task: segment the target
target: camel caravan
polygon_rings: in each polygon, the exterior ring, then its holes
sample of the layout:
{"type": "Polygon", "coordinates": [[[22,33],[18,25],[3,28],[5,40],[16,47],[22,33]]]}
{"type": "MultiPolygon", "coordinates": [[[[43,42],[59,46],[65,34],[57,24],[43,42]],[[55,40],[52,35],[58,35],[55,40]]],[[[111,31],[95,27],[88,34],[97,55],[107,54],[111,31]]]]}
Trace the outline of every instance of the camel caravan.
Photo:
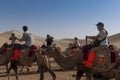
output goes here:
{"type": "Polygon", "coordinates": [[[11,43],[10,45],[6,44],[3,45],[0,49],[0,65],[6,65],[7,74],[8,76],[8,80],[10,80],[10,72],[12,68],[15,72],[15,74],[16,80],[18,80],[18,67],[19,65],[23,66],[27,66],[29,67],[35,62],[37,62],[37,65],[39,70],[40,76],[40,80],[44,80],[44,69],[46,69],[51,75],[53,79],[54,80],[56,80],[56,75],[48,65],[48,63],[45,57],[46,55],[49,56],[53,57],[58,65],[59,65],[63,68],[69,70],[77,70],[76,76],[76,80],[80,80],[83,74],[85,73],[86,75],[86,79],[89,80],[109,80],[115,78],[115,80],[120,80],[120,58],[119,54],[120,50],[116,47],[115,46],[110,44],[107,38],[108,33],[106,29],[105,31],[104,25],[102,22],[98,22],[96,25],[99,32],[97,36],[86,36],[86,44],[82,46],[81,46],[77,37],[74,38],[75,40],[74,44],[70,44],[70,46],[64,51],[62,51],[60,46],[53,44],[53,37],[52,37],[49,35],[47,35],[47,40],[46,38],[47,45],[43,44],[41,48],[40,46],[39,49],[35,44],[34,46],[34,41],[32,36],[33,35],[27,32],[28,28],[27,26],[23,26],[23,30],[24,32],[22,38],[20,39],[16,38],[14,33],[10,36],[11,43]],[[22,45],[20,44],[15,44],[16,40],[23,41],[27,42],[26,43],[22,45]],[[93,41],[89,43],[88,44],[88,39],[92,39],[93,41]],[[8,64],[10,61],[10,66],[8,66],[8,64]]]}

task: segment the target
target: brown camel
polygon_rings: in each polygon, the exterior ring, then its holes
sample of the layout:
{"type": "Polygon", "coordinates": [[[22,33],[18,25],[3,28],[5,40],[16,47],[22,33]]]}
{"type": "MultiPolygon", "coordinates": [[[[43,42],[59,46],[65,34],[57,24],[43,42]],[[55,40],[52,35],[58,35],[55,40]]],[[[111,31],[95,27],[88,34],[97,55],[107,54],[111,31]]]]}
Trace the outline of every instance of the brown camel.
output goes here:
{"type": "MultiPolygon", "coordinates": [[[[0,49],[0,65],[6,65],[6,73],[8,70],[9,57],[8,53],[11,48],[11,46],[6,43],[4,43],[2,47],[0,49]],[[7,52],[7,50],[8,50],[8,51],[7,52]]],[[[22,72],[24,67],[23,65],[20,71],[22,72]]],[[[29,73],[29,69],[27,65],[26,68],[29,73]]],[[[27,55],[27,54],[23,57],[25,58],[27,58],[27,55]],[[25,57],[25,56],[26,56],[26,57],[25,57]]]]}
{"type": "Polygon", "coordinates": [[[9,60],[7,58],[5,54],[1,55],[0,56],[0,66],[5,65],[6,67],[6,73],[8,70],[8,64],[9,60]]]}
{"type": "Polygon", "coordinates": [[[32,57],[29,57],[29,60],[28,57],[28,53],[30,49],[24,49],[20,50],[19,58],[17,62],[10,61],[10,56],[13,56],[13,51],[11,48],[10,49],[8,44],[4,44],[0,49],[0,65],[6,65],[6,69],[8,73],[8,80],[9,78],[9,74],[11,69],[13,68],[16,74],[14,75],[16,75],[16,79],[18,80],[18,79],[17,65],[27,66],[31,66],[32,63],[37,62],[38,62],[38,66],[40,70],[41,68],[41,75],[40,80],[43,80],[44,78],[44,74],[43,70],[44,68],[49,71],[53,78],[53,80],[55,80],[56,76],[52,70],[48,67],[46,63],[46,59],[40,54],[41,52],[41,50],[36,50],[32,57]],[[12,63],[10,68],[9,69],[8,71],[8,65],[7,65],[9,61],[12,63]],[[9,51],[8,49],[9,47],[9,51]],[[25,53],[27,54],[24,54],[25,53]]]}
{"type": "MultiPolygon", "coordinates": [[[[28,57],[28,53],[30,49],[21,49],[23,50],[19,50],[19,56],[18,61],[12,61],[11,59],[11,65],[8,71],[8,80],[9,80],[10,72],[10,71],[12,68],[15,72],[16,80],[18,80],[18,76],[17,67],[19,65],[26,66],[30,66],[32,63],[37,62],[37,63],[39,67],[41,76],[40,74],[40,80],[44,80],[44,73],[43,69],[44,69],[48,70],[51,75],[52,75],[53,79],[54,80],[55,80],[56,76],[54,72],[47,66],[45,58],[42,58],[44,57],[40,54],[41,52],[42,51],[37,49],[33,51],[36,52],[31,56],[33,57],[28,57]],[[24,53],[26,54],[23,54],[24,53]]],[[[13,54],[13,50],[12,50],[8,52],[10,53],[8,54],[13,54]]]]}
{"type": "Polygon", "coordinates": [[[92,73],[91,75],[90,69],[89,69],[85,67],[84,66],[81,61],[82,61],[82,58],[83,56],[81,51],[76,51],[76,54],[71,56],[66,56],[62,53],[60,48],[58,47],[53,47],[55,46],[51,47],[50,46],[49,53],[50,54],[51,54],[57,63],[62,67],[66,69],[70,70],[74,69],[75,66],[77,69],[77,73],[76,80],[80,80],[80,77],[83,75],[84,71],[87,75],[88,78],[89,76],[88,80],[92,80],[92,73]]]}
{"type": "Polygon", "coordinates": [[[101,77],[103,78],[101,79],[108,80],[112,78],[116,78],[116,80],[117,80],[119,79],[114,76],[116,76],[115,72],[116,74],[116,70],[120,69],[116,67],[119,67],[117,63],[116,64],[112,64],[109,70],[104,71],[106,72],[100,71],[94,71],[97,70],[93,68],[95,67],[91,68],[86,68],[82,63],[83,58],[83,54],[81,50],[76,51],[76,54],[71,56],[66,57],[66,55],[65,57],[61,51],[60,47],[54,47],[54,46],[49,49],[49,54],[53,54],[52,55],[58,64],[64,68],[72,70],[70,69],[73,69],[75,66],[77,69],[77,73],[76,80],[80,80],[80,79],[84,72],[85,72],[87,76],[87,80],[93,80],[92,75],[92,74],[97,75],[98,75],[99,73],[100,77],[98,76],[95,78],[99,79],[101,77]]]}
{"type": "Polygon", "coordinates": [[[9,61],[8,56],[6,50],[6,46],[4,44],[0,49],[0,66],[3,65],[7,66],[6,67],[6,72],[8,72],[8,65],[9,61]]]}

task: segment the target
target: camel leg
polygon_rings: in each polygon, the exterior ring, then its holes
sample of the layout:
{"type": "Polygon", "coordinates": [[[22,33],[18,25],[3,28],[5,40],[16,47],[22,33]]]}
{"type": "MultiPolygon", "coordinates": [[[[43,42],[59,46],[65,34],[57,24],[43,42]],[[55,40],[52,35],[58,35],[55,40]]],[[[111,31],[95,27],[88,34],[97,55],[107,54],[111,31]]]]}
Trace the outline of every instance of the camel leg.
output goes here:
{"type": "Polygon", "coordinates": [[[80,79],[82,76],[84,72],[84,70],[78,70],[77,73],[76,80],[80,80],[80,79]]]}
{"type": "Polygon", "coordinates": [[[86,73],[87,79],[88,80],[93,80],[92,74],[88,73],[86,73]]]}
{"type": "MultiPolygon", "coordinates": [[[[36,53],[37,57],[37,62],[39,65],[39,69],[42,69],[41,70],[41,76],[42,78],[39,80],[43,80],[43,78],[44,78],[44,73],[43,68],[47,69],[52,76],[53,78],[53,80],[57,79],[56,78],[56,76],[54,72],[47,66],[45,62],[42,62],[40,65],[40,60],[41,62],[40,58],[43,59],[43,57],[39,55],[39,51],[37,55],[36,53]],[[39,57],[38,58],[38,56],[39,56],[39,57]],[[43,65],[44,65],[44,66],[43,67],[43,65]],[[40,67],[41,67],[42,68],[40,68],[40,67]]],[[[44,59],[43,61],[45,61],[44,59]]]]}
{"type": "Polygon", "coordinates": [[[23,65],[20,71],[21,72],[22,72],[24,67],[23,65]]]}
{"type": "Polygon", "coordinates": [[[8,71],[8,64],[6,64],[6,72],[5,73],[9,72],[8,71]]]}
{"type": "Polygon", "coordinates": [[[46,68],[51,75],[52,75],[53,79],[54,80],[56,79],[56,75],[51,69],[46,66],[45,68],[46,68]]]}
{"type": "MultiPolygon", "coordinates": [[[[29,67],[27,65],[26,69],[29,73],[29,67]]],[[[22,72],[24,67],[23,65],[20,71],[21,72],[22,72]]]]}
{"type": "Polygon", "coordinates": [[[48,69],[49,73],[52,75],[53,79],[54,80],[56,79],[56,74],[50,69],[48,69]]]}
{"type": "Polygon", "coordinates": [[[17,69],[18,69],[17,61],[11,61],[11,69],[13,69],[15,73],[16,80],[18,80],[18,73],[17,69]]]}
{"type": "Polygon", "coordinates": [[[48,65],[51,70],[51,67],[52,69],[51,64],[49,57],[47,56],[48,61],[48,65]]]}
{"type": "Polygon", "coordinates": [[[10,80],[10,72],[12,68],[11,65],[7,72],[8,78],[8,80],[10,80]]]}
{"type": "Polygon", "coordinates": [[[38,67],[37,72],[39,73],[40,72],[40,68],[38,63],[37,62],[38,67]]]}
{"type": "Polygon", "coordinates": [[[40,80],[44,80],[44,68],[39,66],[39,70],[40,76],[40,80]]]}
{"type": "Polygon", "coordinates": [[[26,68],[29,73],[29,67],[27,66],[26,68]]]}
{"type": "Polygon", "coordinates": [[[10,69],[9,67],[7,72],[8,78],[8,80],[10,80],[10,72],[13,67],[12,64],[13,64],[11,60],[10,67],[10,69]]]}
{"type": "Polygon", "coordinates": [[[86,74],[87,80],[93,80],[93,75],[91,69],[85,68],[86,70],[86,74]]]}
{"type": "Polygon", "coordinates": [[[13,68],[13,69],[15,73],[16,80],[18,80],[18,75],[17,66],[13,68]]]}

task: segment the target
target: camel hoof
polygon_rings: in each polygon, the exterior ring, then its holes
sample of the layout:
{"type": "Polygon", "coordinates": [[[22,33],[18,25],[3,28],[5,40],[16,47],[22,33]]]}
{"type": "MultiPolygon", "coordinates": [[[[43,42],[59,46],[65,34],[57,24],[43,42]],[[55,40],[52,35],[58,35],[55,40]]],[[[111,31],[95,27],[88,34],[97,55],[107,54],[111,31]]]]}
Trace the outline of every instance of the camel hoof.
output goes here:
{"type": "Polygon", "coordinates": [[[54,75],[53,78],[53,80],[56,80],[56,75],[54,75]]]}
{"type": "Polygon", "coordinates": [[[22,70],[19,70],[19,72],[22,72],[22,70]]]}
{"type": "Polygon", "coordinates": [[[37,70],[37,73],[41,72],[39,71],[41,70],[37,70]]]}
{"type": "Polygon", "coordinates": [[[26,70],[29,72],[29,69],[26,70]]]}
{"type": "MultiPolygon", "coordinates": [[[[5,72],[3,73],[5,73],[9,72],[7,71],[5,72]]],[[[2,74],[1,72],[0,74],[2,74]]]]}

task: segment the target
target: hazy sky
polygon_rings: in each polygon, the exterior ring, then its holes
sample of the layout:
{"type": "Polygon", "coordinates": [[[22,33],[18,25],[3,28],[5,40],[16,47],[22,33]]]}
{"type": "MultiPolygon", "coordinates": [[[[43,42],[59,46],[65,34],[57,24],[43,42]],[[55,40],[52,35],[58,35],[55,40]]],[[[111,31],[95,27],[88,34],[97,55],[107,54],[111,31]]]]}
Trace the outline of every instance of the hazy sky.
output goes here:
{"type": "Polygon", "coordinates": [[[50,34],[54,36],[54,38],[60,39],[61,38],[72,38],[76,37],[84,39],[86,35],[94,35],[98,33],[95,24],[100,21],[105,23],[105,27],[108,31],[110,36],[111,35],[112,35],[120,32],[120,0],[0,0],[0,33],[11,30],[18,30],[22,31],[22,26],[25,25],[29,26],[29,32],[33,33],[35,35],[46,37],[46,34],[50,34]]]}

